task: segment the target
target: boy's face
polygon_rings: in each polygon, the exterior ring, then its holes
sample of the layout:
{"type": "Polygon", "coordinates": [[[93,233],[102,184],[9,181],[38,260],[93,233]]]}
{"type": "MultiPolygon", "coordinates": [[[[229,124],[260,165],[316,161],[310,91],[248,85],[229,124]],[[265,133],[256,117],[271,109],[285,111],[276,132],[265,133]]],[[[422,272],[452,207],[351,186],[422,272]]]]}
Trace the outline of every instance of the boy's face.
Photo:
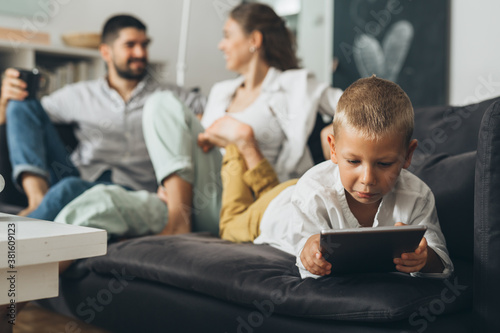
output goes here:
{"type": "Polygon", "coordinates": [[[403,138],[398,134],[389,134],[376,141],[367,139],[357,131],[351,128],[341,128],[336,140],[334,135],[328,135],[331,152],[331,160],[338,165],[341,181],[348,195],[358,202],[364,204],[378,204],[384,195],[391,191],[402,169],[410,166],[412,155],[417,146],[417,140],[412,140],[407,148],[402,144],[403,138]]]}

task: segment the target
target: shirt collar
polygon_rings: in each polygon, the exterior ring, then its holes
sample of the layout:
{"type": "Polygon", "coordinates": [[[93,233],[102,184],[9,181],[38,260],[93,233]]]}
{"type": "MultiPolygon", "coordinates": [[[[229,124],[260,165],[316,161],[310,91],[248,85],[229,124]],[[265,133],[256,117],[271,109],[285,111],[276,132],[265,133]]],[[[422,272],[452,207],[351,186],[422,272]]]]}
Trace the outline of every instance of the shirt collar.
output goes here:
{"type": "MultiPolygon", "coordinates": [[[[111,87],[110,86],[106,76],[98,78],[98,82],[102,89],[115,99],[119,104],[125,103],[121,97],[116,90],[111,87]]],[[[148,73],[136,86],[133,90],[130,98],[127,104],[135,98],[138,95],[153,83],[153,79],[148,73]]]]}
{"type": "MultiPolygon", "coordinates": [[[[276,91],[280,89],[280,86],[278,80],[279,76],[282,72],[282,71],[273,67],[269,67],[268,71],[262,83],[261,88],[262,91],[276,91]]],[[[243,84],[244,80],[244,76],[240,75],[233,81],[233,86],[228,90],[234,92],[239,86],[243,84]]]]}
{"type": "Polygon", "coordinates": [[[274,92],[280,90],[280,86],[278,78],[282,72],[282,71],[276,68],[272,67],[270,67],[262,84],[261,89],[261,90],[265,91],[274,92]]]}

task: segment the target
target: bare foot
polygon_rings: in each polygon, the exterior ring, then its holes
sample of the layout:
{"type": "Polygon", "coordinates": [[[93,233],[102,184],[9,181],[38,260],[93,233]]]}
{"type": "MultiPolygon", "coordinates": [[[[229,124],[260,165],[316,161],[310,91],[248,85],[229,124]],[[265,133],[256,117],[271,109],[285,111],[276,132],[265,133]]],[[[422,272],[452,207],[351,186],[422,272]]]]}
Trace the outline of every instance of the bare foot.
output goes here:
{"type": "Polygon", "coordinates": [[[22,302],[20,303],[16,303],[12,305],[2,305],[0,308],[0,332],[11,333],[13,332],[13,328],[16,323],[16,318],[19,313],[25,306],[29,302],[22,302]]]}
{"type": "Polygon", "coordinates": [[[179,176],[175,174],[172,174],[163,181],[163,186],[158,187],[157,195],[168,207],[168,219],[167,224],[163,231],[159,234],[164,235],[169,235],[185,233],[189,233],[191,230],[191,217],[192,199],[193,195],[192,190],[192,185],[184,180],[179,176]],[[176,195],[171,196],[167,193],[175,193],[176,195]]]}
{"type": "Polygon", "coordinates": [[[216,120],[210,127],[205,130],[205,132],[198,135],[198,145],[206,152],[211,149],[214,145],[220,147],[224,147],[231,143],[244,144],[249,136],[253,136],[253,132],[251,126],[241,122],[230,116],[225,116],[216,120]]]}
{"type": "Polygon", "coordinates": [[[165,187],[163,187],[162,185],[158,187],[157,194],[160,200],[164,202],[167,206],[168,204],[167,197],[167,193],[165,187]]]}
{"type": "Polygon", "coordinates": [[[26,216],[38,208],[42,201],[49,188],[48,183],[45,179],[37,175],[28,172],[24,172],[21,176],[21,180],[22,186],[25,192],[28,199],[28,207],[24,209],[17,214],[20,216],[26,216]]]}
{"type": "Polygon", "coordinates": [[[68,261],[63,261],[59,262],[59,274],[60,274],[67,270],[67,268],[69,268],[74,261],[75,260],[66,260],[68,261]]]}
{"type": "Polygon", "coordinates": [[[38,208],[38,204],[36,207],[29,205],[31,206],[29,206],[22,210],[16,215],[21,216],[26,216],[30,214],[32,212],[38,208]]]}

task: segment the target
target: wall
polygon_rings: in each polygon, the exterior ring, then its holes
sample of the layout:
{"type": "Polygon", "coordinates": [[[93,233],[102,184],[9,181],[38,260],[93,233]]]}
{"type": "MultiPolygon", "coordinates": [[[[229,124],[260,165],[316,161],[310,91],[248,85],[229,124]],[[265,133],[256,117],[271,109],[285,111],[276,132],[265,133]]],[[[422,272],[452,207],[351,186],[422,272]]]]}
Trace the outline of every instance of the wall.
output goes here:
{"type": "Polygon", "coordinates": [[[287,23],[289,28],[297,30],[297,55],[300,61],[300,66],[306,68],[313,73],[318,80],[324,82],[331,83],[332,77],[332,59],[333,39],[333,0],[316,0],[312,1],[300,0],[256,0],[254,1],[266,3],[275,9],[278,15],[287,17],[287,23]],[[289,21],[293,15],[293,23],[289,21]]]}
{"type": "Polygon", "coordinates": [[[451,10],[450,69],[450,104],[457,105],[463,105],[500,95],[500,41],[499,34],[500,28],[497,23],[500,10],[500,0],[481,0],[477,1],[463,0],[451,0],[451,10]]]}
{"type": "MultiPolygon", "coordinates": [[[[50,33],[52,45],[63,45],[60,36],[62,32],[99,32],[104,22],[109,16],[119,13],[128,13],[136,16],[146,23],[148,27],[148,33],[152,38],[153,42],[150,49],[150,58],[165,61],[168,65],[168,72],[165,77],[167,81],[175,82],[182,6],[182,0],[123,0],[119,1],[101,0],[39,0],[39,12],[32,15],[20,16],[0,16],[0,26],[28,30],[33,26],[41,31],[50,33]],[[42,18],[51,17],[48,21],[42,18]]],[[[236,76],[226,70],[222,54],[216,47],[221,37],[224,20],[223,12],[239,1],[233,0],[192,0],[191,6],[187,58],[188,67],[186,74],[185,85],[189,87],[196,85],[201,87],[203,93],[208,94],[210,88],[215,82],[236,76]]]]}
{"type": "Polygon", "coordinates": [[[332,77],[332,60],[333,38],[333,2],[329,0],[322,0],[308,1],[302,0],[302,9],[299,18],[297,42],[298,42],[298,55],[301,59],[304,67],[313,72],[319,81],[331,83],[332,77]]]}
{"type": "MultiPolygon", "coordinates": [[[[450,79],[449,103],[459,105],[500,95],[500,43],[498,39],[497,15],[500,11],[500,0],[451,0],[450,79]]],[[[169,70],[166,78],[174,83],[177,58],[177,49],[182,7],[182,0],[124,0],[120,1],[102,0],[40,0],[39,3],[50,2],[59,6],[52,6],[50,12],[51,19],[48,23],[35,21],[33,16],[22,17],[16,16],[0,16],[0,26],[22,29],[30,22],[40,24],[40,29],[51,33],[53,44],[61,44],[60,31],[99,31],[104,20],[111,15],[118,12],[132,13],[146,21],[153,41],[150,57],[168,62],[169,70]]],[[[225,70],[222,54],[217,49],[217,44],[221,37],[224,20],[222,13],[230,7],[236,4],[239,0],[192,0],[187,60],[186,86],[198,85],[206,95],[212,84],[222,79],[234,77],[234,74],[225,70]]],[[[310,43],[315,38],[309,38],[310,43]]]]}

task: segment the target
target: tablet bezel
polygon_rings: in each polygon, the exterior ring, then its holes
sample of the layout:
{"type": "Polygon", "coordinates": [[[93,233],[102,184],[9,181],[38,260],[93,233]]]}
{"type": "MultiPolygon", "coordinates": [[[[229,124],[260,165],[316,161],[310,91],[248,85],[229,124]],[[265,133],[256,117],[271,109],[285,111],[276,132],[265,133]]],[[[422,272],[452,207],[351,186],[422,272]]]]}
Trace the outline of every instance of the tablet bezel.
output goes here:
{"type": "Polygon", "coordinates": [[[427,229],[426,226],[417,225],[417,226],[382,227],[343,229],[327,229],[321,230],[320,241],[320,249],[325,259],[332,264],[332,275],[339,273],[393,272],[397,271],[393,262],[393,258],[400,257],[402,253],[414,252],[418,246],[427,229]]]}

